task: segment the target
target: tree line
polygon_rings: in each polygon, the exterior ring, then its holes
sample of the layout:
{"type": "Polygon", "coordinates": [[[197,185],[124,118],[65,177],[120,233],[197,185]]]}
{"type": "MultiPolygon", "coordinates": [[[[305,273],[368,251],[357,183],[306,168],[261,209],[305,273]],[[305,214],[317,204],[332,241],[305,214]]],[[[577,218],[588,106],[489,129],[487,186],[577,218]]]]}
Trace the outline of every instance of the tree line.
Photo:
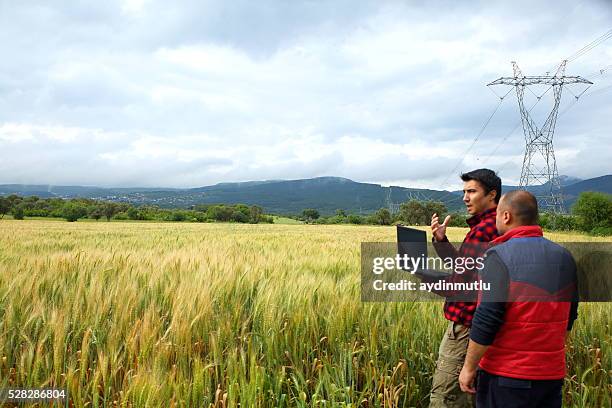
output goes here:
{"type": "Polygon", "coordinates": [[[612,195],[599,192],[584,192],[579,195],[577,200],[572,207],[570,214],[563,214],[545,213],[540,216],[540,225],[545,229],[561,231],[579,231],[586,232],[592,235],[604,236],[608,236],[612,235],[612,195]]]}
{"type": "MultiPolygon", "coordinates": [[[[448,209],[444,203],[437,201],[425,201],[411,200],[401,204],[398,213],[392,213],[386,208],[381,208],[374,213],[365,215],[357,214],[348,214],[344,209],[338,209],[334,215],[326,216],[321,216],[319,212],[315,209],[305,209],[301,215],[293,217],[307,223],[322,224],[345,224],[368,225],[395,225],[399,224],[408,225],[430,225],[432,213],[443,214],[448,213],[448,209]]],[[[461,213],[452,213],[450,226],[465,226],[466,215],[461,213]]]]}
{"type": "MultiPolygon", "coordinates": [[[[226,222],[249,223],[273,223],[273,217],[264,213],[261,206],[240,204],[231,205],[217,204],[206,204],[196,205],[189,209],[164,209],[154,206],[135,206],[131,204],[80,198],[71,199],[53,198],[40,198],[36,196],[22,197],[14,194],[5,197],[0,195],[0,220],[7,214],[18,220],[28,217],[47,217],[62,218],[72,222],[82,218],[114,220],[141,220],[187,222],[226,222]]],[[[305,210],[299,215],[290,217],[307,223],[318,224],[394,225],[399,224],[422,226],[429,225],[433,212],[443,216],[449,212],[443,202],[410,200],[401,204],[399,212],[393,214],[386,208],[381,208],[370,215],[350,214],[339,208],[334,215],[321,216],[318,210],[310,208],[305,210]]],[[[560,214],[544,213],[540,215],[540,223],[545,229],[563,231],[582,231],[595,235],[612,236],[612,195],[598,192],[582,192],[572,208],[570,214],[560,214]]],[[[468,214],[456,212],[451,214],[450,226],[465,227],[468,214]]]]}
{"type": "Polygon", "coordinates": [[[69,199],[55,198],[40,198],[36,196],[21,197],[15,194],[0,198],[0,219],[9,213],[14,219],[21,220],[27,217],[44,217],[63,218],[71,222],[84,218],[98,220],[102,219],[111,220],[139,220],[189,222],[217,222],[258,223],[273,223],[273,217],[265,214],[261,207],[253,205],[249,206],[244,204],[226,205],[197,205],[189,209],[164,209],[154,206],[135,206],[131,204],[80,198],[69,199]]]}
{"type": "MultiPolygon", "coordinates": [[[[367,215],[348,214],[340,208],[333,216],[321,216],[316,209],[305,209],[300,216],[292,217],[308,223],[321,224],[393,225],[399,224],[421,226],[425,226],[430,224],[432,214],[445,215],[449,212],[443,202],[410,200],[401,204],[398,214],[393,214],[386,208],[382,208],[371,214],[367,215]]],[[[568,214],[541,213],[539,222],[541,226],[547,230],[562,231],[581,231],[594,235],[607,236],[612,235],[612,195],[598,192],[582,192],[568,214]]],[[[450,226],[465,227],[468,214],[455,212],[451,214],[450,226]]]]}

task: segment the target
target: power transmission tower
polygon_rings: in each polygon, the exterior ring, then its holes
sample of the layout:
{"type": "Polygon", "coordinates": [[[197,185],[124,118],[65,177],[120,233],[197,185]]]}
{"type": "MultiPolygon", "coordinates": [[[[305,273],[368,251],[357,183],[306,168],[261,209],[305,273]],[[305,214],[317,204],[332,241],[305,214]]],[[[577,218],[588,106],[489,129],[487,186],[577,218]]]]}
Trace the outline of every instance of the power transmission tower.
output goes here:
{"type": "Polygon", "coordinates": [[[520,181],[520,189],[526,189],[530,186],[545,185],[545,190],[536,194],[540,209],[561,213],[565,212],[564,204],[553,146],[553,138],[563,86],[569,84],[593,84],[580,76],[565,76],[566,59],[560,65],[554,75],[536,76],[525,76],[516,63],[512,62],[514,77],[501,77],[487,85],[509,85],[515,87],[519,106],[526,145],[520,181]],[[539,101],[552,87],[553,93],[553,107],[542,126],[538,127],[532,118],[528,109],[524,104],[524,89],[534,85],[549,85],[548,90],[539,96],[534,93],[539,101]]]}
{"type": "Polygon", "coordinates": [[[389,210],[391,214],[395,214],[399,212],[400,204],[394,203],[392,200],[392,186],[389,186],[387,191],[386,202],[389,210]]]}

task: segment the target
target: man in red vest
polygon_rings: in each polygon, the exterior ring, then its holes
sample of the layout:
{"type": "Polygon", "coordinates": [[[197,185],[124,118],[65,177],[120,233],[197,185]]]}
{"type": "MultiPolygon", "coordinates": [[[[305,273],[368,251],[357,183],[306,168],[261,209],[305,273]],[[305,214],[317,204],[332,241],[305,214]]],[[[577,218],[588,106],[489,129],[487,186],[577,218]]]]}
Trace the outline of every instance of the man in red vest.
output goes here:
{"type": "Polygon", "coordinates": [[[476,407],[517,407],[532,408],[561,407],[563,379],[565,375],[565,339],[577,316],[577,287],[576,266],[571,254],[564,248],[544,238],[541,227],[537,225],[538,211],[536,198],[528,191],[516,190],[503,195],[497,208],[496,221],[497,229],[503,235],[493,241],[493,247],[486,252],[481,279],[491,285],[489,290],[482,292],[479,304],[473,318],[467,355],[459,377],[460,388],[466,393],[476,394],[476,407]]]}

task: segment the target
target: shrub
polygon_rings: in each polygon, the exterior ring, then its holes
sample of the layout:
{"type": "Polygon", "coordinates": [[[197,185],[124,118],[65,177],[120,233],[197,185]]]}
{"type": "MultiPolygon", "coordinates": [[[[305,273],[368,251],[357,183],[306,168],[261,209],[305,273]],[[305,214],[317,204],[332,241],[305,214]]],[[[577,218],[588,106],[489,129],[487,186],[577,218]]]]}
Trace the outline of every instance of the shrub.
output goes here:
{"type": "Polygon", "coordinates": [[[194,215],[194,219],[198,222],[205,222],[209,221],[209,220],[205,212],[195,211],[193,217],[194,215]]]}
{"type": "Polygon", "coordinates": [[[231,216],[231,220],[235,222],[244,223],[245,223],[249,221],[249,216],[242,212],[243,211],[234,210],[231,216]]]}
{"type": "Polygon", "coordinates": [[[262,215],[261,219],[260,220],[261,223],[267,223],[272,224],[274,223],[274,219],[273,216],[267,215],[262,215]]]}
{"type": "Polygon", "coordinates": [[[403,221],[408,225],[429,225],[433,214],[435,213],[441,216],[448,211],[443,202],[410,200],[401,204],[398,218],[403,221]]]}
{"type": "Polygon", "coordinates": [[[392,222],[392,216],[390,212],[387,208],[380,208],[376,213],[374,217],[373,222],[374,223],[382,225],[390,225],[392,222]]]}
{"type": "Polygon", "coordinates": [[[590,233],[593,235],[598,236],[612,236],[612,227],[597,227],[590,231],[590,233]]]}
{"type": "Polygon", "coordinates": [[[11,208],[11,204],[8,199],[4,198],[5,197],[0,197],[0,219],[4,217],[5,214],[9,212],[11,208]]]}
{"type": "Polygon", "coordinates": [[[70,222],[74,222],[83,217],[87,216],[87,208],[73,202],[69,202],[64,205],[62,212],[62,217],[66,219],[66,220],[70,222]]]}
{"type": "Polygon", "coordinates": [[[354,214],[350,214],[347,218],[348,223],[353,224],[357,224],[359,225],[364,223],[364,221],[363,217],[354,214]]]}
{"type": "Polygon", "coordinates": [[[595,228],[600,227],[612,227],[612,195],[598,192],[582,192],[572,209],[573,214],[577,215],[580,219],[580,223],[583,230],[587,231],[591,231],[595,228]]]}
{"type": "Polygon", "coordinates": [[[233,213],[233,209],[231,207],[227,207],[222,205],[212,206],[207,209],[207,218],[213,219],[217,221],[226,221],[224,222],[230,221],[233,213]]]}
{"type": "Polygon", "coordinates": [[[174,211],[170,214],[169,219],[170,221],[179,222],[181,222],[187,220],[188,217],[186,213],[182,211],[174,211]]]}
{"type": "Polygon", "coordinates": [[[305,221],[307,222],[312,221],[318,219],[320,215],[318,211],[315,209],[310,208],[308,209],[303,210],[302,215],[305,221]]]}
{"type": "Polygon", "coordinates": [[[571,231],[580,229],[580,223],[578,218],[574,216],[552,213],[541,213],[539,219],[539,223],[544,229],[556,231],[571,231]]]}
{"type": "Polygon", "coordinates": [[[116,220],[127,220],[129,219],[127,213],[125,212],[121,212],[114,214],[112,218],[116,220]]]}
{"type": "Polygon", "coordinates": [[[89,215],[88,213],[89,218],[94,219],[97,221],[104,216],[104,212],[102,207],[99,205],[94,205],[89,208],[89,215]]]}
{"type": "Polygon", "coordinates": [[[130,220],[143,220],[144,218],[138,209],[134,207],[130,207],[127,211],[127,215],[130,220]]]}
{"type": "Polygon", "coordinates": [[[249,220],[250,223],[254,223],[254,224],[258,223],[262,221],[263,211],[264,210],[260,207],[254,205],[249,208],[248,216],[249,220]]]}
{"type": "MultiPolygon", "coordinates": [[[[468,225],[466,220],[470,216],[465,214],[459,213],[451,213],[451,218],[449,222],[448,226],[455,227],[465,227],[468,225]]],[[[443,218],[439,221],[443,222],[444,218],[443,218]]],[[[442,217],[442,214],[439,214],[440,217],[442,217]]]]}
{"type": "Polygon", "coordinates": [[[341,216],[335,215],[327,218],[327,223],[330,224],[340,224],[346,222],[346,218],[345,216],[341,216]]]}
{"type": "Polygon", "coordinates": [[[13,208],[11,212],[14,219],[17,220],[23,220],[24,218],[24,206],[21,204],[19,204],[14,207],[13,208]]]}

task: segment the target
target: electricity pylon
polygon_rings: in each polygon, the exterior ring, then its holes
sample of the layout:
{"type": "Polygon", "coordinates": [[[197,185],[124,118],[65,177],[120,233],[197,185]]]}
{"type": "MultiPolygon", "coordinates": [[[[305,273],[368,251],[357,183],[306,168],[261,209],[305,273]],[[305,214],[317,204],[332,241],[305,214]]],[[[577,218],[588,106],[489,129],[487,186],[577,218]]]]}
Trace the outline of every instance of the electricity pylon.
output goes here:
{"type": "Polygon", "coordinates": [[[387,191],[386,202],[389,210],[391,214],[395,214],[399,212],[400,204],[398,203],[394,203],[392,200],[392,186],[389,186],[387,191]]]}
{"type": "Polygon", "coordinates": [[[553,138],[563,86],[569,84],[593,84],[580,76],[565,76],[566,59],[560,65],[553,76],[524,76],[516,62],[512,62],[514,77],[501,77],[487,85],[509,85],[515,87],[521,116],[526,145],[519,187],[526,190],[528,186],[544,185],[545,190],[536,194],[540,210],[564,213],[565,209],[553,146],[553,138]],[[552,88],[553,92],[553,107],[543,125],[539,128],[531,117],[530,112],[524,105],[524,94],[525,88],[533,85],[550,85],[549,89],[541,95],[537,96],[538,100],[552,88]]]}

